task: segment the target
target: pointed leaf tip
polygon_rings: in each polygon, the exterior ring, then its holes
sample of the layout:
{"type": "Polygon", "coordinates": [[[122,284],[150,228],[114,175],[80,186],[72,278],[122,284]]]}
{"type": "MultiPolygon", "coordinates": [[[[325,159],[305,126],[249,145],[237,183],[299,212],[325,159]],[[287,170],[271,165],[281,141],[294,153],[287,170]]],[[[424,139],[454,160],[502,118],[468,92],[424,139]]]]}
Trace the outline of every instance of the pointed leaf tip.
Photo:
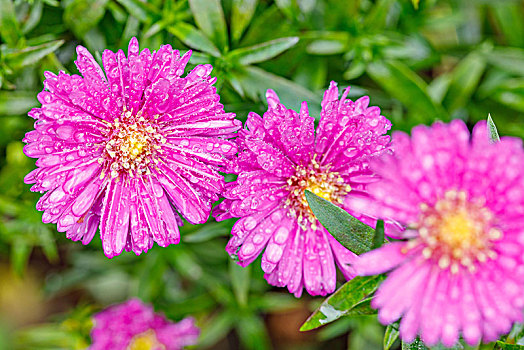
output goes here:
{"type": "Polygon", "coordinates": [[[490,140],[490,142],[495,143],[500,141],[500,138],[497,129],[493,120],[490,114],[488,114],[487,122],[490,140]]]}

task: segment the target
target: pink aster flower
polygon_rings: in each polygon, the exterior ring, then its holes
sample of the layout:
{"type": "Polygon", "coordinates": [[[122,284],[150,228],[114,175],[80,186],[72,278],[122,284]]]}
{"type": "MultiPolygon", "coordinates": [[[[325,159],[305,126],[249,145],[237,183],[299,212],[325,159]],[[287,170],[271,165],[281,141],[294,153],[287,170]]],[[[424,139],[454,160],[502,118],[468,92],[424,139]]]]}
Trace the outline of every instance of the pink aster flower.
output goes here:
{"type": "Polygon", "coordinates": [[[144,304],[139,299],[132,299],[124,303],[107,308],[94,316],[94,326],[91,332],[92,344],[89,350],[139,350],[143,349],[158,350],[181,350],[184,346],[196,344],[199,333],[199,329],[195,326],[193,318],[186,318],[177,323],[167,320],[163,315],[155,313],[152,307],[144,304]]]}
{"type": "Polygon", "coordinates": [[[413,129],[411,138],[401,131],[393,135],[394,155],[385,155],[371,163],[371,168],[382,180],[369,185],[368,192],[376,201],[355,200],[351,207],[377,217],[389,217],[405,225],[406,229],[400,236],[406,240],[388,244],[378,249],[360,256],[353,266],[359,274],[368,275],[392,271],[377,292],[372,305],[379,309],[379,320],[387,325],[402,316],[399,333],[404,341],[411,342],[418,333],[429,347],[440,341],[447,346],[453,346],[461,333],[466,342],[473,345],[481,340],[491,341],[510,330],[512,323],[523,320],[524,294],[524,170],[524,155],[521,139],[506,137],[496,144],[490,143],[485,122],[475,125],[471,142],[468,129],[462,121],[456,120],[449,124],[435,123],[432,127],[420,126],[413,129]]]}
{"type": "Polygon", "coordinates": [[[74,241],[81,240],[83,244],[90,243],[99,225],[104,253],[110,258],[119,254],[125,249],[139,254],[151,248],[154,241],[163,247],[179,242],[180,212],[190,223],[202,223],[206,221],[212,205],[224,187],[224,180],[217,170],[226,164],[226,159],[237,152],[235,144],[227,140],[240,126],[233,113],[225,113],[213,84],[217,79],[210,77],[212,65],[199,65],[185,77],[181,77],[192,53],[181,56],[167,44],[155,52],[145,49],[140,52],[137,40],[133,38],[129,44],[127,59],[122,50],[116,53],[106,50],[102,57],[105,73],[85,48],[78,47],[76,65],[83,76],[46,72],[45,89],[37,96],[42,106],[31,110],[29,115],[35,119],[35,130],[26,133],[24,153],[37,159],[37,168],[26,176],[25,183],[34,183],[33,191],[47,192],[37,204],[37,209],[43,211],[43,223],[57,223],[58,230],[74,241]]]}
{"type": "MultiPolygon", "coordinates": [[[[351,279],[354,274],[349,264],[355,259],[355,255],[340,244],[319,224],[307,205],[304,193],[306,189],[346,209],[346,200],[354,196],[365,196],[366,183],[373,180],[373,174],[368,168],[368,159],[389,149],[389,136],[384,135],[391,125],[389,121],[381,115],[379,107],[368,107],[369,97],[363,97],[354,102],[346,98],[350,88],[345,90],[340,100],[337,86],[333,81],[324,96],[320,121],[315,135],[314,118],[309,116],[306,101],[302,105],[300,113],[287,109],[272,90],[267,91],[268,110],[262,118],[251,112],[246,123],[247,128],[240,131],[237,139],[239,154],[234,172],[238,174],[238,181],[226,184],[225,197],[215,214],[219,220],[235,217],[240,218],[234,226],[226,250],[237,259],[240,266],[248,266],[265,249],[262,259],[262,269],[269,284],[286,287],[299,298],[304,286],[310,295],[325,295],[334,291],[336,284],[336,262],[346,278],[351,279]]],[[[351,210],[352,215],[372,224],[376,222],[351,210]]]]}

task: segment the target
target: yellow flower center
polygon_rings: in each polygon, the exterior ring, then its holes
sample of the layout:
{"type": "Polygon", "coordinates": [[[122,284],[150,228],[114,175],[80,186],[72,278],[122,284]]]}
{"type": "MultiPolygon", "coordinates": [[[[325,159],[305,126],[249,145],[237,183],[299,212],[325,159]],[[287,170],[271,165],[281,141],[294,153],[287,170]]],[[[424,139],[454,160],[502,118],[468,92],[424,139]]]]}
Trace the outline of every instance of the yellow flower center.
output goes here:
{"type": "Polygon", "coordinates": [[[155,118],[151,120],[146,119],[140,111],[135,116],[129,111],[123,111],[125,112],[110,125],[108,140],[104,145],[102,156],[98,160],[100,164],[106,164],[106,170],[101,174],[101,178],[105,178],[107,171],[113,179],[126,172],[132,177],[150,173],[149,167],[151,163],[158,163],[157,155],[162,152],[161,147],[166,141],[155,118]]]}
{"type": "Polygon", "coordinates": [[[452,249],[457,249],[466,248],[470,246],[476,246],[479,242],[479,237],[482,233],[482,229],[478,227],[475,227],[474,223],[465,210],[461,210],[456,213],[448,213],[442,216],[437,235],[437,239],[452,249]]]}
{"type": "Polygon", "coordinates": [[[492,248],[494,242],[502,237],[502,231],[496,227],[494,217],[490,210],[484,207],[483,201],[475,200],[468,200],[466,192],[448,191],[433,207],[423,204],[421,208],[421,215],[419,221],[411,226],[418,231],[420,236],[408,243],[407,249],[422,246],[422,254],[427,259],[435,259],[441,269],[450,268],[452,273],[458,272],[460,265],[465,267],[471,272],[475,272],[477,263],[483,263],[489,258],[496,258],[496,253],[492,248]]]}
{"type": "Polygon", "coordinates": [[[310,227],[316,230],[316,219],[308,205],[305,195],[305,189],[335,204],[341,204],[344,196],[351,191],[351,186],[344,183],[344,179],[340,176],[338,172],[331,172],[328,167],[323,167],[318,163],[314,157],[308,166],[297,166],[295,174],[288,179],[286,188],[290,193],[285,202],[285,206],[289,208],[290,212],[293,216],[298,218],[299,225],[304,229],[310,227]]]}
{"type": "Polygon", "coordinates": [[[166,347],[157,340],[155,332],[151,328],[149,330],[138,335],[134,336],[127,348],[127,350],[162,350],[166,347]]]}

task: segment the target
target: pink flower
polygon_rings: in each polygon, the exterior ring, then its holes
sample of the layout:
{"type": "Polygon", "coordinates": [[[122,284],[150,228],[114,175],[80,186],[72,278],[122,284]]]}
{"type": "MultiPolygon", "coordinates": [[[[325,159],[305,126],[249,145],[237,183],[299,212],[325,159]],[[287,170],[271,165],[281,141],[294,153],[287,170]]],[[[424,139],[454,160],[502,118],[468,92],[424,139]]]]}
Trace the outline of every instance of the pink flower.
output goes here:
{"type": "Polygon", "coordinates": [[[367,187],[375,201],[355,200],[351,207],[374,216],[391,218],[405,225],[406,229],[400,236],[405,240],[388,244],[361,256],[353,265],[360,275],[370,275],[393,270],[377,292],[372,305],[379,309],[379,320],[387,325],[401,317],[400,334],[404,341],[411,342],[418,333],[429,347],[440,341],[446,346],[453,346],[461,333],[468,344],[476,344],[479,340],[490,341],[509,331],[513,322],[523,321],[524,293],[524,174],[523,170],[524,156],[521,139],[506,137],[496,144],[490,143],[485,122],[478,123],[474,128],[472,140],[465,124],[457,119],[449,124],[435,123],[432,127],[420,126],[413,129],[411,139],[403,132],[394,133],[393,140],[396,155],[385,155],[371,163],[371,168],[383,179],[367,187]]]}
{"type": "Polygon", "coordinates": [[[196,344],[199,333],[199,329],[195,326],[193,318],[186,318],[177,323],[173,323],[160,314],[155,314],[153,307],[143,304],[139,299],[132,299],[124,303],[107,308],[94,316],[94,327],[91,332],[92,344],[89,350],[137,350],[141,349],[162,350],[181,350],[184,346],[196,344]]]}
{"type": "Polygon", "coordinates": [[[37,168],[26,176],[25,183],[34,183],[33,191],[47,192],[37,204],[37,209],[44,211],[42,219],[46,223],[56,223],[60,232],[66,231],[67,238],[89,244],[99,225],[104,252],[110,259],[125,250],[139,254],[151,248],[154,241],[162,247],[179,243],[178,225],[183,223],[173,207],[192,223],[202,223],[207,220],[213,203],[224,188],[224,180],[218,171],[237,150],[235,144],[227,140],[240,126],[233,113],[225,113],[213,84],[217,79],[209,77],[212,65],[199,65],[185,77],[181,77],[191,53],[181,56],[167,44],[155,52],[145,49],[140,53],[137,40],[133,38],[129,43],[128,58],[121,49],[116,54],[106,49],[103,55],[104,72],[86,49],[77,47],[78,58],[76,64],[83,76],[46,72],[45,89],[37,96],[43,107],[32,109],[29,115],[35,119],[35,130],[26,133],[24,153],[37,159],[37,168]]]}
{"type": "MultiPolygon", "coordinates": [[[[248,266],[266,248],[262,258],[262,268],[269,283],[278,286],[287,286],[289,291],[299,297],[304,286],[311,295],[325,295],[334,291],[336,284],[336,262],[348,280],[355,275],[348,264],[354,261],[355,255],[340,244],[320,225],[308,207],[304,194],[307,189],[345,209],[347,200],[353,196],[365,196],[366,183],[373,181],[373,174],[368,168],[368,159],[389,149],[389,136],[384,135],[391,125],[389,121],[381,115],[379,107],[368,107],[369,97],[363,97],[355,102],[347,99],[348,87],[339,101],[337,86],[333,81],[323,98],[321,117],[315,137],[314,118],[308,115],[307,102],[303,103],[299,114],[284,107],[273,90],[267,90],[268,110],[262,118],[251,112],[246,123],[247,129],[241,130],[237,139],[239,154],[234,172],[239,175],[236,182],[226,184],[225,199],[214,214],[220,220],[235,217],[241,218],[233,227],[231,238],[226,249],[230,255],[236,257],[240,266],[248,266]]],[[[377,222],[351,210],[351,214],[370,224],[377,222]]]]}

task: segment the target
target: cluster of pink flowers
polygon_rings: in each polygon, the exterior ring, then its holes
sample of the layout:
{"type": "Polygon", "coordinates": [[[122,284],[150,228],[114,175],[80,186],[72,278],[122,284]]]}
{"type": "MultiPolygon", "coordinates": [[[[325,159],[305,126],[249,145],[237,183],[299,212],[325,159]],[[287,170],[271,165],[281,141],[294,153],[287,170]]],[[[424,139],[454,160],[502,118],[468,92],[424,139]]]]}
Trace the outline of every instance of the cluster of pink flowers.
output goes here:
{"type": "MultiPolygon", "coordinates": [[[[37,204],[45,223],[53,223],[71,239],[88,245],[99,227],[105,255],[111,258],[124,251],[145,252],[156,242],[163,247],[180,242],[181,216],[193,224],[205,222],[219,196],[226,198],[212,213],[218,221],[238,217],[226,250],[242,267],[250,264],[261,254],[261,267],[269,284],[284,287],[299,298],[304,288],[310,295],[325,295],[336,290],[337,265],[345,278],[392,271],[373,299],[380,321],[388,325],[401,317],[400,338],[409,342],[419,334],[426,344],[454,345],[461,334],[469,344],[493,340],[523,320],[524,298],[524,168],[524,151],[520,140],[505,137],[495,144],[489,141],[485,123],[476,124],[472,139],[463,121],[414,128],[411,136],[396,131],[391,142],[387,132],[392,126],[377,107],[370,107],[367,95],[353,102],[347,98],[349,87],[340,98],[337,85],[332,82],[321,103],[322,109],[317,128],[305,102],[298,113],[285,107],[272,89],[267,91],[268,110],[262,117],[251,112],[243,129],[233,113],[226,113],[215,90],[210,65],[199,65],[182,78],[190,53],[181,56],[167,44],[155,52],[139,49],[137,39],[132,39],[127,53],[104,51],[103,70],[85,48],[79,47],[76,64],[82,76],[46,73],[45,89],[37,96],[42,105],[28,114],[35,119],[35,129],[26,134],[24,154],[37,159],[37,168],[24,178],[34,191],[46,192],[37,204]],[[373,228],[379,218],[386,220],[386,234],[399,240],[359,256],[342,246],[320,224],[305,200],[305,189],[333,203],[373,228]],[[226,184],[220,170],[238,175],[237,180],[226,184]]],[[[198,332],[189,320],[174,326],[134,299],[97,315],[92,349],[123,348],[149,344],[150,348],[176,349],[193,342],[198,332]]]]}

